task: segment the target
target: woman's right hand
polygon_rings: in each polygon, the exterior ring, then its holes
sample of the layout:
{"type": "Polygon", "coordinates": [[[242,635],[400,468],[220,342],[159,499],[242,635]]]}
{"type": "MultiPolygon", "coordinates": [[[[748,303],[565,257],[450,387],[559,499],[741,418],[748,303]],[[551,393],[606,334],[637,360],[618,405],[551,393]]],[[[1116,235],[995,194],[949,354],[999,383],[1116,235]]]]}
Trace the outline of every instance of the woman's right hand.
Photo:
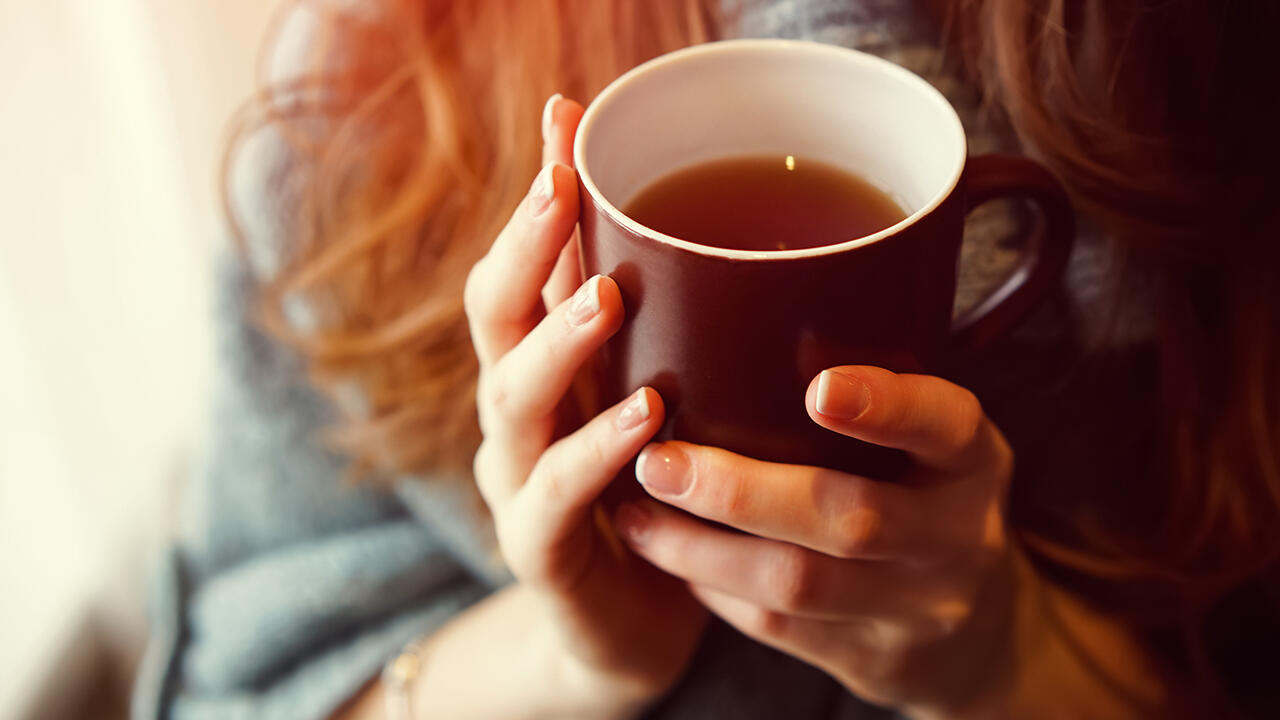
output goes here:
{"type": "Polygon", "coordinates": [[[493,515],[502,552],[514,576],[540,598],[552,639],[576,672],[621,703],[640,703],[664,693],[680,677],[695,648],[707,615],[680,582],[610,545],[596,524],[592,509],[600,493],[656,432],[665,417],[661,398],[652,388],[642,388],[564,437],[556,439],[558,411],[581,367],[621,325],[624,311],[618,288],[608,276],[593,277],[567,297],[578,277],[577,252],[572,240],[579,213],[577,178],[569,164],[573,137],[583,111],[577,103],[555,96],[548,103],[543,120],[545,166],[486,256],[475,265],[466,283],[465,304],[480,369],[477,403],[484,439],[473,464],[477,484],[493,515]]]}

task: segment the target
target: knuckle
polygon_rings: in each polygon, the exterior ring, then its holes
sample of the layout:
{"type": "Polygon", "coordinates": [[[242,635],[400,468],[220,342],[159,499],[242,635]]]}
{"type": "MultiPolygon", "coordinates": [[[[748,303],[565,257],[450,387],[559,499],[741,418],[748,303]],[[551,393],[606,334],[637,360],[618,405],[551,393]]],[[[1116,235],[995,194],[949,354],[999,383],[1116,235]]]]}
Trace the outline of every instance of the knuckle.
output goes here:
{"type": "Polygon", "coordinates": [[[873,551],[877,545],[883,530],[882,515],[867,503],[859,503],[837,516],[834,531],[836,555],[843,558],[856,558],[864,556],[873,551]]]}
{"type": "Polygon", "coordinates": [[[563,446],[560,451],[566,453],[572,453],[575,465],[589,472],[603,468],[610,464],[612,453],[610,443],[617,435],[604,430],[613,426],[596,422],[587,424],[583,429],[561,441],[563,446]]]}
{"type": "Polygon", "coordinates": [[[578,459],[573,456],[575,449],[562,441],[554,444],[542,453],[534,463],[526,484],[535,492],[535,506],[550,512],[562,512],[569,508],[579,506],[583,502],[582,493],[582,483],[574,481],[578,476],[578,459]]]}
{"type": "Polygon", "coordinates": [[[751,494],[746,491],[746,485],[740,472],[724,469],[716,470],[714,483],[701,482],[697,480],[711,475],[704,466],[697,469],[691,491],[694,498],[701,495],[711,515],[729,521],[746,518],[750,512],[751,494]]]}
{"type": "Polygon", "coordinates": [[[785,631],[788,620],[784,614],[764,607],[757,607],[751,611],[745,622],[745,629],[748,634],[758,638],[775,638],[781,636],[785,631]]]}
{"type": "Polygon", "coordinates": [[[493,391],[491,373],[482,371],[478,380],[475,394],[478,419],[482,433],[486,437],[495,433],[495,415],[492,400],[493,391]]]}
{"type": "Polygon", "coordinates": [[[466,278],[463,295],[465,312],[473,321],[482,311],[486,297],[485,278],[485,260],[481,259],[473,265],[466,278]]]}
{"type": "Polygon", "coordinates": [[[560,505],[565,497],[565,476],[560,470],[560,463],[556,460],[559,453],[556,449],[550,449],[538,458],[529,477],[528,483],[530,487],[536,489],[544,502],[554,507],[560,505]]]}
{"type": "Polygon", "coordinates": [[[473,459],[473,475],[478,489],[485,502],[492,507],[496,503],[499,477],[495,467],[495,451],[489,441],[483,441],[478,449],[473,459]]]}
{"type": "Polygon", "coordinates": [[[875,486],[830,473],[824,473],[815,480],[815,486],[830,488],[824,492],[825,506],[824,517],[827,543],[823,548],[828,554],[847,559],[862,557],[876,551],[882,544],[882,536],[885,531],[884,504],[875,486]]]}
{"type": "Polygon", "coordinates": [[[814,566],[809,554],[797,546],[791,546],[780,550],[766,566],[766,583],[778,609],[793,612],[805,609],[811,604],[814,588],[814,566]]]}
{"type": "Polygon", "coordinates": [[[996,502],[984,514],[979,532],[976,554],[977,561],[982,568],[989,568],[1003,562],[1008,552],[1009,546],[1009,532],[1002,513],[996,502]]]}
{"type": "Polygon", "coordinates": [[[579,433],[560,440],[544,450],[535,462],[529,476],[528,485],[538,493],[541,504],[549,508],[563,508],[579,505],[583,500],[584,483],[574,481],[583,473],[589,474],[608,466],[610,453],[604,439],[588,433],[579,433]]]}
{"type": "Polygon", "coordinates": [[[610,464],[610,453],[603,439],[596,439],[586,444],[584,450],[584,455],[583,459],[587,463],[587,467],[593,470],[604,468],[610,464]]]}
{"type": "Polygon", "coordinates": [[[897,640],[899,645],[916,647],[954,636],[958,631],[966,625],[973,613],[973,607],[966,601],[958,599],[945,603],[940,603],[935,607],[926,610],[911,625],[910,630],[911,640],[897,640]]]}
{"type": "Polygon", "coordinates": [[[978,566],[984,575],[993,568],[998,567],[1004,560],[1008,551],[1008,541],[1006,532],[1002,528],[985,536],[977,552],[976,561],[978,566]]]}
{"type": "Polygon", "coordinates": [[[686,533],[677,530],[672,532],[663,532],[657,537],[651,537],[646,547],[646,556],[657,566],[666,570],[670,570],[688,566],[690,558],[694,557],[697,553],[696,541],[686,533]]]}
{"type": "Polygon", "coordinates": [[[510,381],[506,379],[509,375],[501,370],[504,361],[500,361],[495,373],[482,384],[481,390],[478,394],[486,408],[488,414],[496,419],[511,421],[520,418],[520,405],[518,393],[513,392],[510,381]]]}
{"type": "Polygon", "coordinates": [[[877,404],[873,402],[871,406],[863,415],[863,421],[870,426],[877,427],[885,433],[896,436],[907,434],[913,430],[912,404],[899,398],[877,404]]]}
{"type": "Polygon", "coordinates": [[[985,420],[985,413],[978,398],[970,391],[962,389],[955,403],[950,442],[952,449],[959,451],[974,447],[980,438],[985,420]]]}

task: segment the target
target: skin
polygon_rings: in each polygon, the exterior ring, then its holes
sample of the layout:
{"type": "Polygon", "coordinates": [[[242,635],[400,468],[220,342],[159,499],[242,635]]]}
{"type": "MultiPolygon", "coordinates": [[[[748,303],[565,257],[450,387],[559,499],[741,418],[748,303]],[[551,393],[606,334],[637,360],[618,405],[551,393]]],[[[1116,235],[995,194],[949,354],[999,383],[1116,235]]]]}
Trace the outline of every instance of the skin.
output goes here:
{"type": "MultiPolygon", "coordinates": [[[[570,150],[582,107],[556,95],[548,103],[543,122],[545,166],[507,226],[467,280],[466,307],[481,368],[478,403],[484,441],[475,459],[475,479],[495,518],[500,548],[518,583],[461,614],[433,636],[413,698],[436,717],[633,717],[672,687],[690,661],[709,611],[756,639],[822,669],[854,693],[921,718],[1145,717],[1157,714],[1168,698],[1149,659],[1119,626],[1042,581],[1019,554],[1006,529],[1004,507],[1015,458],[1007,443],[972,393],[942,379],[863,366],[837,366],[815,377],[803,399],[812,421],[836,433],[907,452],[914,464],[903,482],[890,484],[819,468],[766,463],[718,449],[677,442],[648,444],[663,421],[662,398],[646,387],[559,439],[557,413],[581,367],[621,325],[625,312],[615,283],[603,276],[579,286],[573,236],[580,208],[570,150]],[[651,498],[619,507],[611,522],[627,549],[612,545],[595,504],[600,493],[638,451],[637,479],[651,498]],[[735,534],[702,519],[739,529],[735,534]]],[[[381,717],[381,691],[376,682],[338,715],[349,718],[381,717]]]]}

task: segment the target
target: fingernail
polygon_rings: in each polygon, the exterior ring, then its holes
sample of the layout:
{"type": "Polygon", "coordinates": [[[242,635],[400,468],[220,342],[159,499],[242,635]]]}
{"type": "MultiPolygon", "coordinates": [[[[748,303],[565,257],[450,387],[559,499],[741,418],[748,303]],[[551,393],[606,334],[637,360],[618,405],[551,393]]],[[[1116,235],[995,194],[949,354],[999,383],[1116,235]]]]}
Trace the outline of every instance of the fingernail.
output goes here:
{"type": "Polygon", "coordinates": [[[617,417],[616,424],[618,430],[625,431],[633,429],[644,423],[650,416],[650,409],[646,392],[642,389],[635,393],[629,401],[623,407],[617,417]]]}
{"type": "Polygon", "coordinates": [[[598,314],[601,308],[599,293],[600,276],[594,276],[579,288],[572,297],[566,312],[566,320],[570,327],[579,327],[585,324],[598,314]]]}
{"type": "Polygon", "coordinates": [[[550,164],[542,169],[535,179],[530,190],[530,216],[537,217],[544,213],[551,204],[555,196],[554,165],[550,164]]]}
{"type": "Polygon", "coordinates": [[[690,464],[684,452],[675,447],[667,445],[649,445],[641,453],[637,461],[636,473],[638,481],[650,492],[661,495],[678,496],[688,488],[691,479],[690,464]]]}
{"type": "Polygon", "coordinates": [[[816,407],[817,412],[831,418],[847,420],[855,419],[865,411],[870,401],[869,391],[866,385],[853,377],[831,370],[825,370],[820,375],[817,388],[816,407]]]}
{"type": "Polygon", "coordinates": [[[544,106],[541,121],[541,129],[542,137],[545,143],[550,138],[552,127],[554,120],[554,111],[556,104],[564,97],[559,93],[555,93],[549,98],[544,106]]]}
{"type": "Polygon", "coordinates": [[[640,545],[647,539],[651,517],[647,510],[633,503],[620,504],[615,514],[615,527],[622,536],[633,544],[640,545]]]}

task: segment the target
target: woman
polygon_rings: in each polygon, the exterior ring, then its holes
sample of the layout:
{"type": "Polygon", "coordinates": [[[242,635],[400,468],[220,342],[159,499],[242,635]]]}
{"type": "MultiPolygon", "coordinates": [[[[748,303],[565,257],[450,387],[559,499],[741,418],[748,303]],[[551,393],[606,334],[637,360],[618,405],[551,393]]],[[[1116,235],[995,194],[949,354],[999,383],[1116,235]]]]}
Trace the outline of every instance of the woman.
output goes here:
{"type": "MultiPolygon", "coordinates": [[[[1280,364],[1274,202],[1280,108],[1266,81],[1276,59],[1267,35],[1280,14],[1270,2],[1062,2],[1058,0],[747,2],[729,9],[711,0],[441,3],[403,0],[360,9],[304,8],[307,53],[261,101],[252,141],[283,149],[268,177],[273,225],[244,231],[256,277],[232,270],[274,340],[237,325],[230,432],[195,501],[199,519],[163,574],[158,641],[139,696],[143,714],[379,718],[386,709],[416,717],[877,717],[873,703],[912,717],[1226,717],[1277,712],[1277,517],[1280,513],[1280,364]],[[627,312],[610,278],[578,282],[572,238],[579,207],[569,149],[584,101],[624,69],[662,52],[715,37],[755,34],[817,38],[879,52],[927,74],[960,107],[976,146],[1014,138],[1061,177],[1088,224],[1065,293],[976,367],[955,368],[947,379],[843,365],[816,377],[804,401],[814,422],[844,435],[905,450],[916,463],[905,484],[752,461],[714,448],[647,443],[663,420],[663,399],[649,387],[582,423],[560,414],[576,371],[616,330],[627,312]],[[637,478],[652,499],[603,518],[592,504],[606,482],[638,452],[637,478]],[[320,419],[360,474],[391,480],[345,488],[332,481],[344,460],[308,449],[306,435],[320,419]],[[994,112],[988,123],[951,62],[960,62],[994,112]],[[411,637],[422,637],[377,681],[375,669],[411,637]],[[341,411],[334,420],[311,390],[323,390],[341,411]],[[671,508],[747,531],[729,534],[671,508]],[[467,502],[473,479],[485,505],[467,502]],[[607,546],[614,529],[629,550],[607,546]]],[[[1000,252],[988,242],[961,274],[963,286],[1000,252]]]]}

